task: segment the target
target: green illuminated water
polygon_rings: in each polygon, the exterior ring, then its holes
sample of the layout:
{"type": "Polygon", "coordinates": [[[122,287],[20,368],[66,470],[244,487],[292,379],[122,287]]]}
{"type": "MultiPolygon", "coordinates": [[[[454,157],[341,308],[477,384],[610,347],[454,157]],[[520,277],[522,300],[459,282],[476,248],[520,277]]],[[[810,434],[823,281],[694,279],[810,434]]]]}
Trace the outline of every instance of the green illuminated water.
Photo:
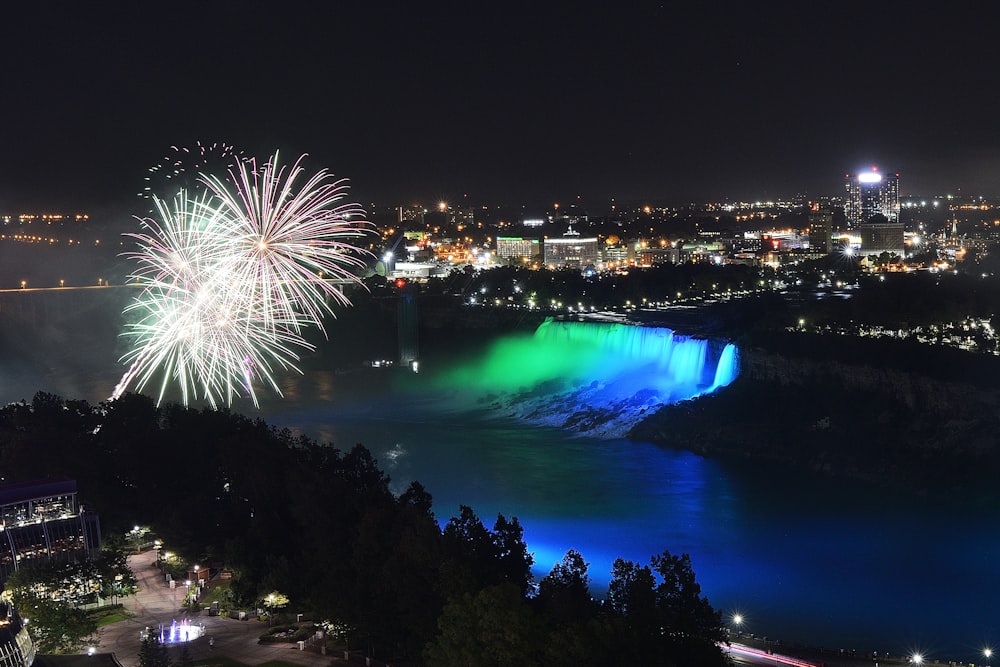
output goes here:
{"type": "Polygon", "coordinates": [[[665,328],[642,327],[616,323],[565,322],[548,319],[531,335],[510,336],[497,341],[482,358],[462,364],[436,377],[436,388],[454,392],[454,399],[464,408],[475,405],[535,423],[570,428],[602,437],[620,437],[651,410],[663,405],[689,399],[731,383],[738,373],[736,346],[683,336],[665,328]]]}

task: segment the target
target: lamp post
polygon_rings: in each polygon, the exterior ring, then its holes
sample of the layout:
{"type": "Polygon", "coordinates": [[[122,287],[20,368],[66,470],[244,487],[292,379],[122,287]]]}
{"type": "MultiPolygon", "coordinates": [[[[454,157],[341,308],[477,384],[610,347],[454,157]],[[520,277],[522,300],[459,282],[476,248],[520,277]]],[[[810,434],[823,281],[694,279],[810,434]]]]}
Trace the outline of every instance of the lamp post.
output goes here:
{"type": "Polygon", "coordinates": [[[922,654],[918,653],[914,653],[911,658],[912,664],[919,665],[923,664],[923,658],[922,654]]]}
{"type": "Polygon", "coordinates": [[[744,620],[742,615],[738,613],[735,613],[732,618],[733,625],[735,626],[737,637],[738,639],[740,636],[740,627],[744,620]]]}
{"type": "Polygon", "coordinates": [[[986,661],[987,665],[987,667],[990,663],[991,658],[992,654],[992,649],[988,647],[987,647],[983,649],[983,655],[986,661]]]}

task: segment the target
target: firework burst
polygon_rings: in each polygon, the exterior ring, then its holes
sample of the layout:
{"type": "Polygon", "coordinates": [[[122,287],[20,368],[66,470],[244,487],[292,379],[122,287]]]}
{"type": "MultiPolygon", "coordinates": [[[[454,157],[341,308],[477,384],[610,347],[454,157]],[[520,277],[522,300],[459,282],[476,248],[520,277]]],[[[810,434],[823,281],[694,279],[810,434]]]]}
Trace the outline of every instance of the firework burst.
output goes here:
{"type": "Polygon", "coordinates": [[[298,371],[298,351],[314,348],[303,336],[305,329],[315,327],[325,334],[322,319],[333,312],[329,304],[350,305],[340,288],[343,283],[359,283],[355,270],[364,266],[367,253],[350,242],[372,232],[359,205],[341,203],[347,192],[346,181],[333,179],[324,169],[296,187],[303,170],[300,158],[287,170],[279,166],[277,153],[259,168],[255,160],[240,161],[225,180],[210,174],[200,175],[201,192],[191,197],[184,189],[169,203],[154,197],[157,218],[140,219],[144,232],[129,235],[138,243],[138,250],[126,255],[138,265],[130,277],[141,285],[141,292],[124,310],[130,321],[123,335],[133,342],[121,361],[129,367],[112,396],[114,400],[132,386],[141,391],[159,375],[158,401],[172,383],[178,385],[185,405],[192,397],[229,405],[237,396],[247,396],[257,405],[257,385],[263,384],[281,396],[274,374],[278,371],[298,371]]]}
{"type": "MultiPolygon", "coordinates": [[[[204,143],[197,140],[193,146],[171,146],[168,152],[155,164],[148,169],[138,196],[146,200],[163,199],[169,200],[181,190],[195,191],[200,188],[198,181],[201,174],[225,174],[236,168],[238,164],[249,159],[243,151],[232,145],[222,142],[204,143]]],[[[148,213],[153,214],[152,208],[148,213]]]]}

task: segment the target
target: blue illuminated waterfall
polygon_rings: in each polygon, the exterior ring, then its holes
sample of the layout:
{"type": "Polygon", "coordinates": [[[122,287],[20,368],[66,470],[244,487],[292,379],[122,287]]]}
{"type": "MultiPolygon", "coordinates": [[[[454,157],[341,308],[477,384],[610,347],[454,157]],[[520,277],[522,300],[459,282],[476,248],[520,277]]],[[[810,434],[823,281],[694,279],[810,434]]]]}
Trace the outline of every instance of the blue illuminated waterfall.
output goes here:
{"type": "Polygon", "coordinates": [[[531,336],[506,337],[495,344],[484,358],[449,375],[448,385],[461,389],[462,396],[517,419],[578,430],[598,437],[621,437],[646,416],[663,405],[693,398],[732,383],[740,370],[736,345],[681,335],[669,329],[614,323],[549,321],[543,322],[531,336]]]}

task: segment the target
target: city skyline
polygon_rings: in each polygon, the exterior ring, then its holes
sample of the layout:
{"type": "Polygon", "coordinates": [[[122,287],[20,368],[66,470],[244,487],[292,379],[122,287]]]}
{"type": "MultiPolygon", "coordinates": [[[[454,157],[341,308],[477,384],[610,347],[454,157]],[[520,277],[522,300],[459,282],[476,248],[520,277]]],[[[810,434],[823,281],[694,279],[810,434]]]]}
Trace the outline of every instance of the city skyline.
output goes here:
{"type": "Polygon", "coordinates": [[[955,7],[928,12],[887,3],[812,8],[807,17],[780,2],[761,7],[692,7],[660,3],[594,8],[562,3],[469,8],[448,4],[319,8],[293,4],[281,15],[257,15],[230,0],[203,7],[188,2],[165,8],[82,8],[69,3],[13,10],[0,35],[17,64],[4,90],[5,159],[0,167],[0,210],[30,210],[52,205],[66,209],[133,214],[145,172],[173,147],[225,141],[251,154],[308,152],[314,164],[350,179],[358,202],[403,203],[431,199],[534,205],[575,199],[687,201],[836,194],[841,175],[874,165],[902,174],[900,194],[1000,195],[1000,141],[991,130],[997,94],[988,86],[994,67],[988,21],[955,7]],[[872,38],[867,25],[883,26],[872,38]]]}

